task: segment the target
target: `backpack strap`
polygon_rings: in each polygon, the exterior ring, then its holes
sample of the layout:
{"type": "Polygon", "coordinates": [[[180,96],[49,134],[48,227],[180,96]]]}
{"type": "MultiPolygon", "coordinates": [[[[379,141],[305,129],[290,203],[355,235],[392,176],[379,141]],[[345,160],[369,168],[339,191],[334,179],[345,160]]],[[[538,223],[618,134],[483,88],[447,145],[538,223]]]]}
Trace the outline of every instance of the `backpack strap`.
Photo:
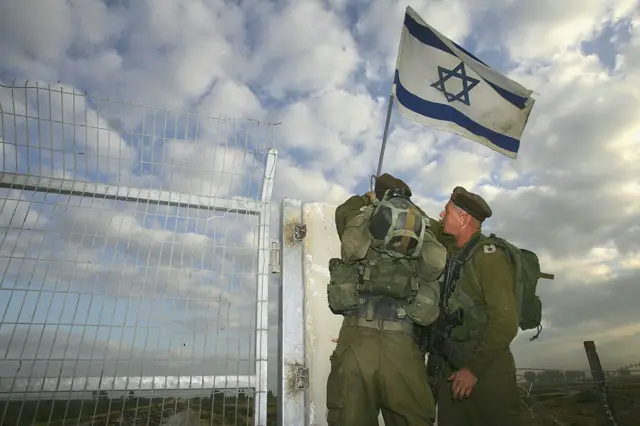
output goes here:
{"type": "MultiPolygon", "coordinates": [[[[478,244],[472,252],[468,254],[467,261],[471,258],[477,249],[488,244],[492,244],[495,246],[502,248],[506,255],[509,262],[515,263],[515,259],[512,259],[511,253],[503,240],[493,233],[488,237],[483,237],[483,244],[478,244]]],[[[477,274],[473,266],[465,264],[465,271],[467,275],[470,279],[470,282],[474,285],[481,295],[483,294],[483,290],[477,278],[477,274]]],[[[517,304],[519,302],[517,299],[517,304]]]]}
{"type": "Polygon", "coordinates": [[[469,250],[466,251],[466,253],[461,253],[460,257],[461,259],[461,263],[460,268],[463,268],[467,275],[471,278],[471,282],[476,286],[481,296],[482,294],[482,289],[477,279],[477,276],[473,267],[474,266],[470,266],[468,262],[479,248],[481,247],[481,239],[483,243],[488,239],[480,234],[476,236],[475,244],[468,246],[469,250]]]}
{"type": "Polygon", "coordinates": [[[449,298],[455,292],[455,288],[459,279],[462,266],[463,266],[473,253],[482,235],[478,234],[471,239],[460,254],[454,258],[449,258],[447,261],[447,265],[445,269],[445,276],[444,289],[441,300],[441,311],[443,308],[443,312],[447,312],[449,298]]]}

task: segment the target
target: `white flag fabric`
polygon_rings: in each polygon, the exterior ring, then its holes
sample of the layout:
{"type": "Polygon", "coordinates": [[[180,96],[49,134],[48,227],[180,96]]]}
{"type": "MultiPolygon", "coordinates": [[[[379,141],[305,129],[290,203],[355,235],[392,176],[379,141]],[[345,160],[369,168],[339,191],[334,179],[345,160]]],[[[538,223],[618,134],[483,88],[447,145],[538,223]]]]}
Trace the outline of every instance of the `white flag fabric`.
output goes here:
{"type": "Polygon", "coordinates": [[[531,91],[489,67],[474,56],[427,24],[411,7],[407,7],[404,21],[393,86],[393,93],[398,103],[398,109],[401,114],[414,121],[434,128],[451,132],[487,146],[510,158],[516,159],[520,144],[520,140],[535,102],[531,91]]]}

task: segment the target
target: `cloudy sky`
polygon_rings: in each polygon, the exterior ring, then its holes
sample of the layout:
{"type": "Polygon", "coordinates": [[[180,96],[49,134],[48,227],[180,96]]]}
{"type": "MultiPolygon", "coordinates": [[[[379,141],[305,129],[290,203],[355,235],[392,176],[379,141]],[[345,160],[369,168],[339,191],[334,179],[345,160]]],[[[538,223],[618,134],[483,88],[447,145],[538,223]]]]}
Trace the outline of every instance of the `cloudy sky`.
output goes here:
{"type": "MultiPolygon", "coordinates": [[[[288,1],[222,0],[25,0],[0,2],[0,78],[3,85],[53,85],[51,90],[1,88],[3,170],[187,193],[256,199],[268,147],[279,147],[271,224],[277,224],[278,205],[284,196],[311,202],[339,203],[352,194],[365,192],[376,167],[404,12],[407,3],[385,0],[294,0],[288,1]],[[73,91],[157,107],[135,107],[73,95],[73,91]],[[193,112],[219,120],[166,112],[162,108],[193,112]],[[280,124],[270,127],[252,121],[234,122],[224,116],[280,124]],[[32,115],[37,107],[43,123],[15,115],[32,115]],[[64,126],[58,121],[81,123],[85,127],[64,126]]],[[[640,361],[640,329],[635,302],[640,296],[640,113],[640,7],[636,0],[527,1],[489,0],[415,1],[409,3],[427,22],[496,69],[534,91],[536,102],[516,160],[510,160],[479,144],[393,116],[383,170],[403,178],[412,186],[416,200],[430,215],[438,216],[453,186],[462,185],[485,196],[495,213],[485,227],[539,253],[545,271],[555,273],[555,281],[541,281],[545,329],[538,340],[529,343],[530,332],[520,334],[513,346],[519,367],[586,368],[582,340],[595,339],[606,369],[640,361]]],[[[78,367],[78,374],[96,374],[91,358],[109,359],[108,374],[190,374],[247,373],[254,350],[243,338],[253,325],[255,257],[258,230],[255,218],[183,208],[27,193],[3,188],[2,231],[1,340],[11,342],[0,368],[3,377],[13,377],[17,358],[32,360],[23,375],[78,367]]],[[[277,281],[271,280],[269,356],[276,360],[277,281]]],[[[270,365],[270,388],[275,388],[275,365],[270,365]]]]}

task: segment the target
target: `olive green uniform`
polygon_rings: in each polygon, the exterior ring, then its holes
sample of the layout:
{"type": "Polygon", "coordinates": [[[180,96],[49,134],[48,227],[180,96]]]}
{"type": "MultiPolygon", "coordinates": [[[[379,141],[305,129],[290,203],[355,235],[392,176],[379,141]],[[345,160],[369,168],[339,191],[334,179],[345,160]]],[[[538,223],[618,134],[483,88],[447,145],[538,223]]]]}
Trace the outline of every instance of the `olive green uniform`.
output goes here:
{"type": "MultiPolygon", "coordinates": [[[[382,412],[386,426],[432,426],[435,418],[435,402],[427,381],[426,365],[413,338],[413,323],[407,318],[400,319],[395,316],[397,302],[389,297],[377,296],[374,302],[373,321],[365,319],[366,314],[360,310],[346,313],[335,350],[331,356],[331,370],[327,383],[327,421],[330,426],[372,426],[378,424],[378,412],[382,412]]],[[[342,236],[348,221],[357,215],[365,204],[363,197],[353,196],[336,209],[335,219],[338,235],[342,236]]]]}
{"type": "MultiPolygon", "coordinates": [[[[481,234],[476,251],[462,269],[452,300],[462,292],[475,302],[474,312],[465,312],[463,324],[452,329],[452,338],[463,355],[463,367],[468,368],[478,379],[469,398],[453,400],[451,391],[452,383],[446,379],[454,372],[451,366],[445,365],[437,384],[438,404],[438,426],[502,426],[517,426],[523,424],[523,412],[516,379],[515,362],[509,347],[518,330],[518,316],[514,291],[513,270],[505,252],[500,248],[489,244],[481,234]]],[[[457,255],[467,244],[457,249],[448,235],[442,233],[442,225],[432,219],[432,229],[438,229],[434,234],[441,238],[452,255],[457,255]]],[[[457,301],[451,300],[450,307],[457,301]]]]}

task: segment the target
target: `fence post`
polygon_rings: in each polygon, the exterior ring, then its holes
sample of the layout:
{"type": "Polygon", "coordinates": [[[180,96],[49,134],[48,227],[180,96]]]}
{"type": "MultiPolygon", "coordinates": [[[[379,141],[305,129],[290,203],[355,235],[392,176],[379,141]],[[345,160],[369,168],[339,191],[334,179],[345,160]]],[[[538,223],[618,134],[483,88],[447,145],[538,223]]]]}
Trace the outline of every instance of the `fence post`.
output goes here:
{"type": "Polygon", "coordinates": [[[613,406],[609,395],[605,376],[595,345],[594,341],[584,341],[583,343],[590,367],[593,379],[600,397],[604,411],[605,421],[611,426],[617,426],[618,424],[613,406]]]}

